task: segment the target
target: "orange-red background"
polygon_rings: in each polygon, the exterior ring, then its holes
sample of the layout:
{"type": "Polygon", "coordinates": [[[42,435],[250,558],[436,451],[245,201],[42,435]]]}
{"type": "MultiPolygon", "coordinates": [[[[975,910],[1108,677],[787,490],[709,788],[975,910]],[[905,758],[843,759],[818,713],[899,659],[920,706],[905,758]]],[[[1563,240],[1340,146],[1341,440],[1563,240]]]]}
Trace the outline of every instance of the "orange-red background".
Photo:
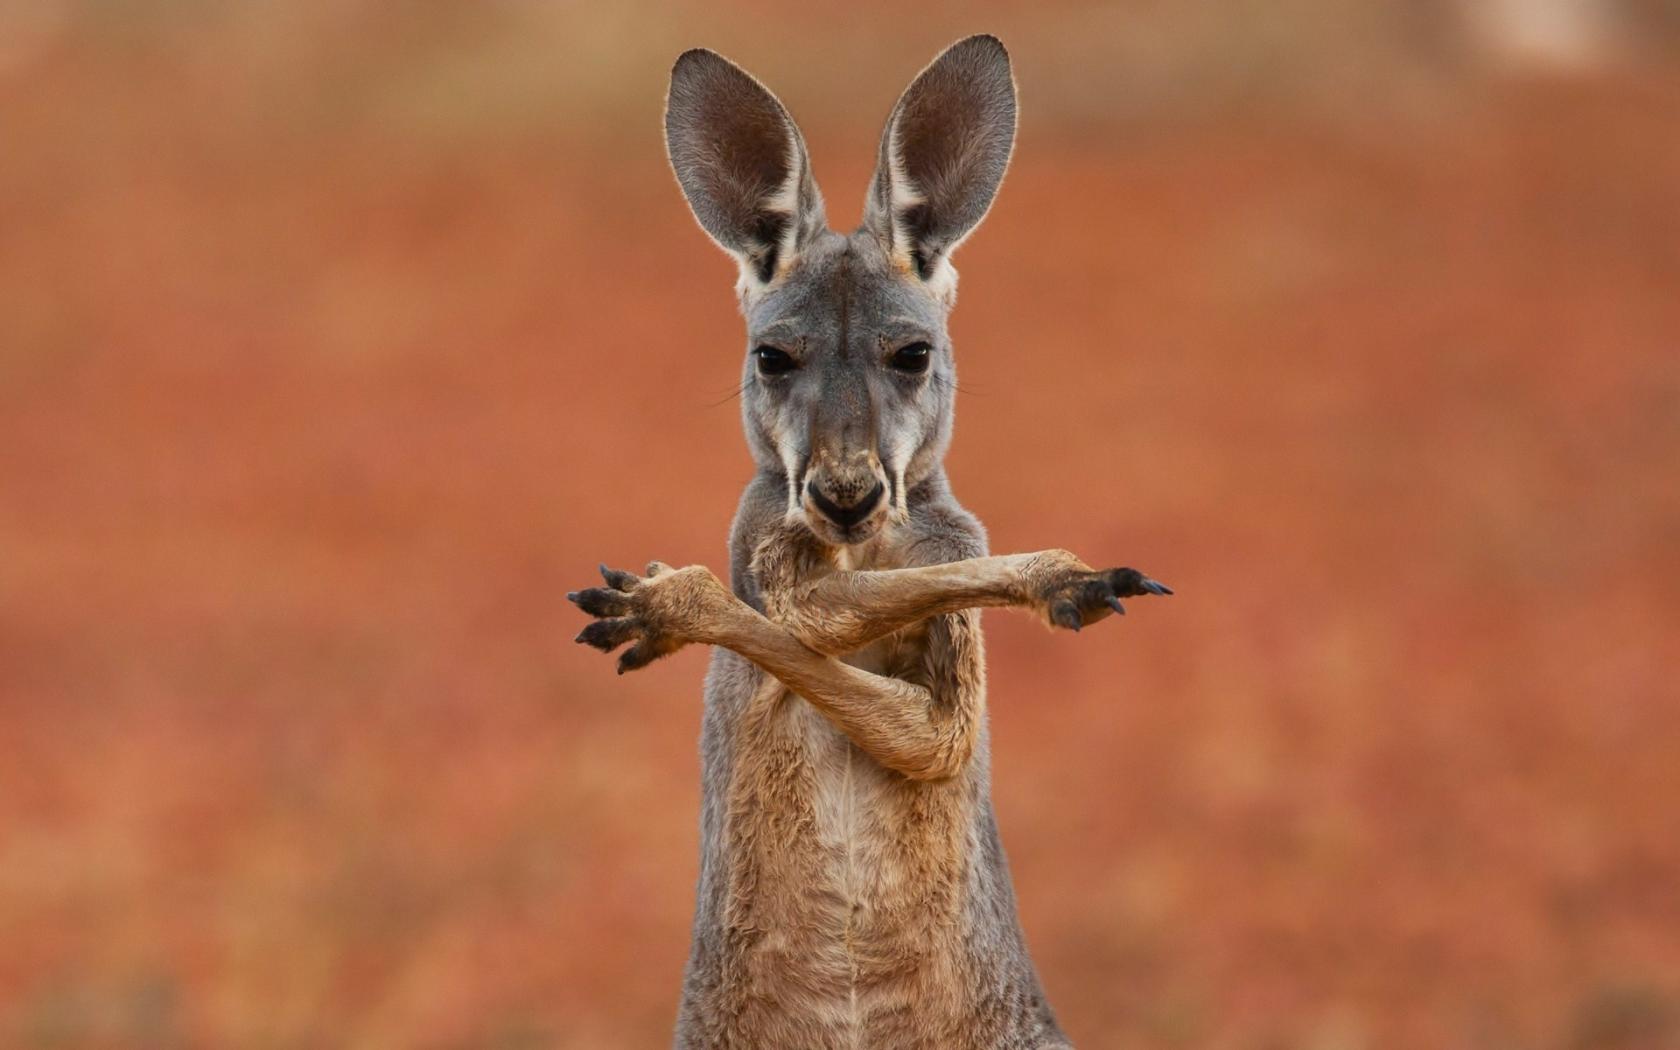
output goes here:
{"type": "Polygon", "coordinates": [[[695,881],[700,649],[627,678],[570,640],[581,618],[561,597],[602,561],[724,564],[726,526],[749,467],[731,394],[744,347],[727,263],[693,226],[662,158],[658,113],[670,58],[695,43],[724,49],[776,87],[805,126],[835,224],[855,223],[879,122],[914,69],[951,38],[990,28],[1013,47],[1024,106],[1017,158],[991,219],[962,252],[963,296],[953,323],[964,389],[950,475],[1001,551],[1068,545],[1093,562],[1140,564],[1180,590],[1080,636],[1053,636],[1009,614],[989,613],[996,798],[1029,938],[1065,1025],[1084,1047],[1564,1048],[1680,1046],[1680,13],[1661,0],[1120,5],[696,5],[41,3],[0,7],[0,1045],[14,1047],[644,1047],[668,1042],[695,881]]]}

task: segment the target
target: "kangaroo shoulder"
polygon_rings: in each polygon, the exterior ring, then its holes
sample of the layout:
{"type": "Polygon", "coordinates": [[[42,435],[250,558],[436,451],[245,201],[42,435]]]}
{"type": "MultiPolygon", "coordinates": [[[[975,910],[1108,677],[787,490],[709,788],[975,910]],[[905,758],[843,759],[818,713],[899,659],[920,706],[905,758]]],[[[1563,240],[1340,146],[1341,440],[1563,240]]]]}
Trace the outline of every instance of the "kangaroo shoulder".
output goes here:
{"type": "Polygon", "coordinates": [[[985,556],[989,550],[985,528],[978,518],[947,495],[943,498],[913,507],[908,524],[906,550],[908,563],[914,565],[931,565],[985,556]]]}

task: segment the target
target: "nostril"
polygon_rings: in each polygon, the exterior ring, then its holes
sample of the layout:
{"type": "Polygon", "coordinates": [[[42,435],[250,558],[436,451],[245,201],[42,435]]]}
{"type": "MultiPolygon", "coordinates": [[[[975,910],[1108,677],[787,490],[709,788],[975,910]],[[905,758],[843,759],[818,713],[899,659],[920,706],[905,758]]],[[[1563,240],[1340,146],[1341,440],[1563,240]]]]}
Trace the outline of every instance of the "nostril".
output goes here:
{"type": "Polygon", "coordinates": [[[822,493],[814,482],[808,482],[807,491],[813,503],[822,514],[843,528],[848,528],[864,520],[880,502],[885,490],[882,482],[876,481],[875,485],[858,500],[844,505],[831,500],[822,493]]]}

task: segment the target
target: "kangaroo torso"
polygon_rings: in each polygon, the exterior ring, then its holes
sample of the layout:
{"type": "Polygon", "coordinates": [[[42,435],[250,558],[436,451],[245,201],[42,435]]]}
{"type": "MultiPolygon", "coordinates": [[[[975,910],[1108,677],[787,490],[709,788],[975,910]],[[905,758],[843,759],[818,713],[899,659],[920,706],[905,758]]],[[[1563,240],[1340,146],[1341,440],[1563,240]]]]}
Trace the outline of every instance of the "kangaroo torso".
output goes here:
{"type": "MultiPolygon", "coordinates": [[[[822,713],[777,680],[728,650],[718,649],[707,677],[702,745],[704,798],[699,902],[677,1042],[679,1047],[1033,1047],[1062,1045],[1021,938],[989,794],[989,763],[984,739],[959,775],[938,781],[911,780],[874,762],[822,713]]],[[[927,659],[925,627],[915,624],[844,658],[873,672],[915,680],[927,659]]],[[[759,591],[749,563],[761,526],[750,489],[734,533],[737,595],[752,603],[759,591]]],[[[974,530],[938,538],[934,547],[952,560],[984,554],[984,535],[974,530]]],[[[881,545],[863,569],[906,567],[903,543],[881,545]]],[[[766,492],[771,515],[780,511],[780,493],[766,492]]],[[[967,518],[953,503],[940,523],[967,518]]],[[[925,524],[913,510],[911,529],[925,524]]]]}

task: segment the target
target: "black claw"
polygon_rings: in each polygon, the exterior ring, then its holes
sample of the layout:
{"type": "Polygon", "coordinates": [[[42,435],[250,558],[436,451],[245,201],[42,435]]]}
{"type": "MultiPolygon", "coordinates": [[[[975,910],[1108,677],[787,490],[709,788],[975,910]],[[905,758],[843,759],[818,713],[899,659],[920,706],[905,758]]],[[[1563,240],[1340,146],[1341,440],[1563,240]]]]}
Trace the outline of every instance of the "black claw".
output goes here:
{"type": "Polygon", "coordinates": [[[631,612],[630,599],[620,591],[606,588],[592,588],[579,592],[574,592],[567,597],[588,614],[599,617],[616,616],[631,612]]]}
{"type": "Polygon", "coordinates": [[[568,592],[565,596],[567,600],[575,604],[579,601],[579,592],[575,591],[568,592]]]}
{"type": "Polygon", "coordinates": [[[639,669],[648,665],[660,655],[654,647],[644,638],[620,655],[616,669],[618,674],[622,675],[629,671],[639,669]]]}
{"type": "Polygon", "coordinates": [[[611,587],[620,591],[630,591],[641,581],[633,574],[623,570],[610,569],[605,563],[601,563],[598,568],[605,582],[611,587]]]}
{"type": "Polygon", "coordinates": [[[1125,615],[1126,611],[1120,600],[1116,597],[1111,596],[1106,599],[1106,603],[1117,615],[1125,615]]]}
{"type": "Polygon", "coordinates": [[[610,652],[635,635],[637,631],[636,623],[628,618],[598,620],[585,626],[575,638],[576,642],[589,645],[603,652],[610,652]]]}
{"type": "Polygon", "coordinates": [[[1083,625],[1081,615],[1076,605],[1070,601],[1064,600],[1055,603],[1051,608],[1051,619],[1057,625],[1076,632],[1080,630],[1083,625]]]}
{"type": "Polygon", "coordinates": [[[1163,595],[1173,595],[1172,589],[1146,576],[1137,570],[1129,568],[1112,569],[1108,575],[1112,586],[1116,594],[1121,597],[1132,597],[1146,594],[1163,595]]]}

